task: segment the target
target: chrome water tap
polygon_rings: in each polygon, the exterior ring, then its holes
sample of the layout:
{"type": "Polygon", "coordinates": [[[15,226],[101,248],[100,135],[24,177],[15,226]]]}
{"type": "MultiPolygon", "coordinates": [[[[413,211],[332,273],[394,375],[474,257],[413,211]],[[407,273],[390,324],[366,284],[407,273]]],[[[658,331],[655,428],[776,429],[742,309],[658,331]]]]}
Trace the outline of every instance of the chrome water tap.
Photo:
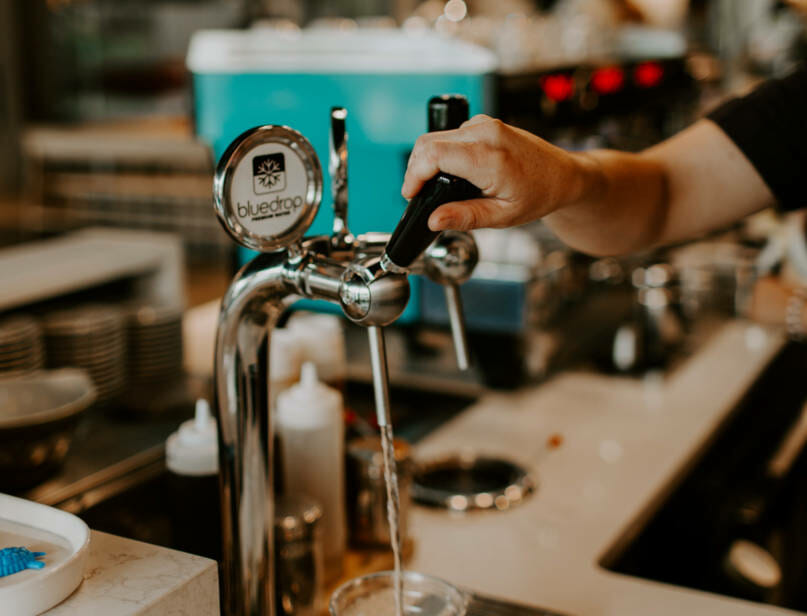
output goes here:
{"type": "MultiPolygon", "coordinates": [[[[477,261],[476,246],[471,235],[446,232],[436,242],[423,223],[423,207],[435,207],[435,196],[413,200],[393,234],[369,233],[354,238],[347,227],[347,111],[336,107],[331,111],[331,153],[329,164],[334,196],[334,235],[302,238],[317,213],[322,194],[322,171],[315,152],[303,135],[288,127],[269,125],[252,128],[235,139],[219,160],[214,181],[214,205],[221,224],[238,243],[261,253],[237,273],[222,301],[216,338],[215,367],[215,396],[219,425],[219,449],[223,547],[222,602],[224,616],[272,616],[275,612],[272,532],[274,493],[272,459],[272,428],[269,407],[269,348],[272,330],[286,307],[297,298],[319,299],[338,304],[348,319],[368,328],[378,422],[385,426],[390,420],[387,367],[383,328],[401,316],[411,293],[407,273],[422,273],[442,283],[455,286],[469,277],[477,261]]],[[[457,339],[463,338],[461,364],[467,357],[457,293],[454,308],[457,339]]],[[[441,199],[454,201],[463,194],[444,190],[441,183],[441,199]]]]}

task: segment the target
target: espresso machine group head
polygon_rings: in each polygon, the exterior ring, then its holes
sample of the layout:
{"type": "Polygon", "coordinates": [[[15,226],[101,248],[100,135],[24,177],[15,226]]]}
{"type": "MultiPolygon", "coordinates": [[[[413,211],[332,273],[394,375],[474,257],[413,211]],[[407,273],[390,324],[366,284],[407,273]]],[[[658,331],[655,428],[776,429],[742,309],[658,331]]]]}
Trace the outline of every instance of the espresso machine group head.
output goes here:
{"type": "MultiPolygon", "coordinates": [[[[405,309],[410,293],[408,273],[423,274],[445,286],[459,366],[468,366],[467,348],[457,285],[469,278],[479,258],[472,236],[459,232],[432,234],[426,223],[431,212],[442,203],[469,198],[479,192],[464,180],[440,173],[411,201],[393,234],[369,233],[354,237],[348,227],[346,109],[332,108],[329,169],[333,191],[334,223],[332,236],[303,237],[318,211],[322,195],[322,170],[315,152],[304,135],[286,126],[265,125],[248,130],[235,139],[219,160],[214,181],[214,204],[218,218],[231,237],[244,246],[261,252],[237,273],[222,301],[216,338],[215,367],[215,400],[218,414],[223,536],[222,601],[225,616],[269,616],[274,614],[272,533],[274,493],[271,446],[272,438],[267,371],[272,330],[283,311],[297,298],[320,299],[339,305],[349,320],[368,329],[378,425],[385,426],[390,420],[387,367],[383,328],[396,320],[405,309]]],[[[462,96],[436,97],[429,102],[430,129],[455,128],[468,117],[467,102],[462,96]]]]}

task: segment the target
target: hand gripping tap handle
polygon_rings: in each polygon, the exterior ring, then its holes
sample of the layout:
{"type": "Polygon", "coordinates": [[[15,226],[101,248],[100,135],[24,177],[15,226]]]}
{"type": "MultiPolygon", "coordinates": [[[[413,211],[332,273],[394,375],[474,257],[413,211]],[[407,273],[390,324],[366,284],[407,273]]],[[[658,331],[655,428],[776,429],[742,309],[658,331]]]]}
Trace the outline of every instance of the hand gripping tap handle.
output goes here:
{"type": "MultiPolygon", "coordinates": [[[[441,172],[426,182],[420,192],[411,200],[393,233],[386,247],[385,261],[400,268],[408,268],[439,234],[428,229],[428,220],[433,211],[442,204],[474,198],[480,195],[479,189],[466,180],[441,172]]],[[[455,95],[446,95],[430,99],[428,107],[428,122],[429,132],[456,129],[469,118],[469,107],[466,97],[455,95]]]]}
{"type": "MultiPolygon", "coordinates": [[[[439,234],[428,229],[428,220],[433,211],[445,203],[470,199],[482,194],[478,188],[464,179],[441,172],[429,180],[410,202],[402,218],[388,242],[382,263],[403,268],[409,267],[434,240],[439,234]]],[[[432,98],[428,105],[428,132],[456,129],[469,118],[469,104],[464,96],[446,95],[432,98]]],[[[445,288],[446,302],[449,315],[458,367],[462,370],[469,368],[469,358],[466,331],[459,290],[456,284],[447,284],[445,288]]]]}

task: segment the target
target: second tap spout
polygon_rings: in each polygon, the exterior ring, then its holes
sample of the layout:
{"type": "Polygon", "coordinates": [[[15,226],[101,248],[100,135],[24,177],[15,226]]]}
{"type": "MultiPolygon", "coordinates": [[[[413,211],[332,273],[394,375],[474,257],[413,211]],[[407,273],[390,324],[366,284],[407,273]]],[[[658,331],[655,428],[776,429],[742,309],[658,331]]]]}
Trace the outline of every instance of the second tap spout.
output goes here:
{"type": "Polygon", "coordinates": [[[331,119],[329,149],[329,172],[332,185],[333,208],[334,216],[332,241],[336,247],[340,247],[350,245],[354,239],[348,228],[348,150],[347,146],[348,136],[346,128],[347,110],[342,107],[332,107],[331,112],[331,119]]]}

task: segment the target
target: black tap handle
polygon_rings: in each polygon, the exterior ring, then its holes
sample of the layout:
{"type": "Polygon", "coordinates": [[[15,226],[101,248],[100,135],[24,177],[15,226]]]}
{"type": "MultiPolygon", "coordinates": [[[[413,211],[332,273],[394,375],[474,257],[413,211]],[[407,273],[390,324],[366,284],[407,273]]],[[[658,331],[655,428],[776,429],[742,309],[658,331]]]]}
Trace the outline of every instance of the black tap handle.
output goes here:
{"type": "Polygon", "coordinates": [[[459,95],[444,95],[432,97],[429,101],[428,106],[428,132],[432,132],[456,129],[469,118],[469,105],[466,97],[459,95]]]}
{"type": "MultiPolygon", "coordinates": [[[[471,199],[479,196],[481,192],[476,186],[461,178],[441,172],[426,182],[420,191],[409,203],[401,219],[392,234],[386,248],[386,257],[396,266],[407,269],[439,234],[428,229],[428,218],[440,205],[450,202],[471,199]]],[[[464,96],[454,95],[446,95],[430,99],[428,109],[428,124],[430,132],[455,129],[468,119],[469,113],[468,101],[464,96]]]]}
{"type": "Polygon", "coordinates": [[[408,268],[440,233],[428,229],[428,218],[442,204],[474,198],[480,194],[480,190],[465,180],[447,174],[439,173],[427,182],[416,196],[411,200],[393,233],[386,247],[386,255],[397,267],[408,268]]]}

